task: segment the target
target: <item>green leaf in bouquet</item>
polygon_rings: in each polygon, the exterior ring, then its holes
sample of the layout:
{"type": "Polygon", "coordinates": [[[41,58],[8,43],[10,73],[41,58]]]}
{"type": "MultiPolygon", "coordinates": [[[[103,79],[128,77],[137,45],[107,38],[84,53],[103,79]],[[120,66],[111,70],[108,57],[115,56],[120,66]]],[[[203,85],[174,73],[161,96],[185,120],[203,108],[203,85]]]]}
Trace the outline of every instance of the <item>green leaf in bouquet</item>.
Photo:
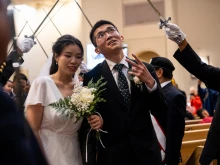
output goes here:
{"type": "Polygon", "coordinates": [[[70,97],[65,97],[67,98],[61,99],[59,101],[49,104],[49,106],[53,107],[55,109],[61,113],[61,114],[66,116],[68,118],[72,119],[74,115],[74,112],[76,108],[75,105],[72,104],[71,99],[70,97]],[[69,111],[72,110],[72,112],[66,113],[66,111],[69,111]]]}

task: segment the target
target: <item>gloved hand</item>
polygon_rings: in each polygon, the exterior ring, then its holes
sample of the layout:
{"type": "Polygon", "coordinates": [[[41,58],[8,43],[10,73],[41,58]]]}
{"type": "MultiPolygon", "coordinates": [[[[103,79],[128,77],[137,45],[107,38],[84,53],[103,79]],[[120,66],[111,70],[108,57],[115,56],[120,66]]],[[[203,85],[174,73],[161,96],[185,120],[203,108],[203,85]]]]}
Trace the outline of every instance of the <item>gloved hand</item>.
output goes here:
{"type": "Polygon", "coordinates": [[[167,37],[168,38],[173,41],[177,43],[178,45],[181,44],[186,37],[186,36],[177,25],[171,23],[167,23],[167,24],[164,29],[165,32],[167,37]]]}
{"type": "Polygon", "coordinates": [[[35,43],[33,39],[31,38],[26,38],[20,42],[17,42],[17,45],[22,52],[25,53],[29,52],[32,47],[33,47],[35,43]]]}

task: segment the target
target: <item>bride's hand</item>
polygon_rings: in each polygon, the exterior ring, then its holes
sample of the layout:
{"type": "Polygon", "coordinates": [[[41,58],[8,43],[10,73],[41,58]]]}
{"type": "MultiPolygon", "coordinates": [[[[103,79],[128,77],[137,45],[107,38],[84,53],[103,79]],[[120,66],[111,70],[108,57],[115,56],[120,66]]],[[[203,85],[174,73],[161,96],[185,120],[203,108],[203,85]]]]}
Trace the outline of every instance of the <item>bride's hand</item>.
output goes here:
{"type": "Polygon", "coordinates": [[[91,116],[87,118],[88,122],[90,125],[92,129],[97,130],[102,128],[103,124],[103,119],[98,115],[91,115],[91,116]]]}

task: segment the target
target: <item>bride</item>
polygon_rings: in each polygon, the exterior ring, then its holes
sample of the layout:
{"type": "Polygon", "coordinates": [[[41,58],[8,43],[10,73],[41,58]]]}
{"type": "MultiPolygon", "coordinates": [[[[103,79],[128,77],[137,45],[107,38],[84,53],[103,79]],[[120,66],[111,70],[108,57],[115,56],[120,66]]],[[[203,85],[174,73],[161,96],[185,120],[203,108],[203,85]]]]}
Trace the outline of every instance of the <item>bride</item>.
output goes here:
{"type": "MultiPolygon", "coordinates": [[[[75,73],[83,60],[83,47],[80,41],[76,38],[70,35],[65,35],[59,38],[58,38],[52,48],[53,52],[53,56],[51,65],[49,73],[49,76],[43,76],[38,78],[34,80],[32,84],[28,95],[25,104],[27,108],[26,117],[38,140],[43,152],[45,155],[49,164],[52,165],[82,165],[82,162],[80,149],[78,135],[78,131],[81,125],[82,121],[81,119],[76,123],[74,123],[73,119],[68,119],[63,115],[59,112],[58,112],[49,105],[50,104],[57,101],[62,98],[72,95],[72,91],[74,87],[74,84],[79,83],[78,77],[75,73]],[[71,77],[75,74],[74,78],[71,77]]],[[[98,129],[102,127],[103,123],[102,118],[96,115],[92,115],[89,119],[89,123],[93,129],[98,129]]]]}

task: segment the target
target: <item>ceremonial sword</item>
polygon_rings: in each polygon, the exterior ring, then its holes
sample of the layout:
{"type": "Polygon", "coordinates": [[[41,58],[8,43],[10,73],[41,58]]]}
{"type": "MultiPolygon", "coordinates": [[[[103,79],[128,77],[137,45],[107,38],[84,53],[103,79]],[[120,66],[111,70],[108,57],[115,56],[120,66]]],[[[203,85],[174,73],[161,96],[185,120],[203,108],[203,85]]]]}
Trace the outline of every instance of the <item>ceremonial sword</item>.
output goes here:
{"type": "Polygon", "coordinates": [[[171,17],[170,17],[166,20],[157,9],[150,0],[147,0],[150,5],[157,14],[158,15],[160,19],[160,23],[161,23],[159,27],[161,30],[162,28],[162,27],[167,25],[167,24],[171,19],[171,17]]]}
{"type": "MultiPolygon", "coordinates": [[[[41,29],[35,36],[38,36],[41,32],[47,25],[47,24],[51,22],[49,20],[41,29]]],[[[52,19],[59,11],[66,3],[65,1],[61,7],[60,5],[60,7],[52,17],[49,18],[52,19]]],[[[62,36],[62,35],[61,34],[61,36],[62,36]]]]}
{"type": "MultiPolygon", "coordinates": [[[[63,35],[61,33],[51,18],[49,16],[47,17],[51,20],[50,21],[54,26],[60,35],[61,36],[63,35]]],[[[47,13],[44,9],[43,7],[44,12],[47,14],[47,13]]]]}
{"type": "Polygon", "coordinates": [[[93,27],[91,23],[86,15],[81,7],[78,3],[77,0],[75,0],[76,3],[79,8],[84,16],[91,27],[92,28],[93,27]]]}
{"type": "Polygon", "coordinates": [[[59,1],[59,0],[56,1],[56,2],[48,13],[40,24],[37,28],[33,33],[32,35],[28,37],[29,36],[25,35],[25,38],[30,38],[34,39],[35,35],[42,25],[47,18],[55,7],[59,1]]]}

